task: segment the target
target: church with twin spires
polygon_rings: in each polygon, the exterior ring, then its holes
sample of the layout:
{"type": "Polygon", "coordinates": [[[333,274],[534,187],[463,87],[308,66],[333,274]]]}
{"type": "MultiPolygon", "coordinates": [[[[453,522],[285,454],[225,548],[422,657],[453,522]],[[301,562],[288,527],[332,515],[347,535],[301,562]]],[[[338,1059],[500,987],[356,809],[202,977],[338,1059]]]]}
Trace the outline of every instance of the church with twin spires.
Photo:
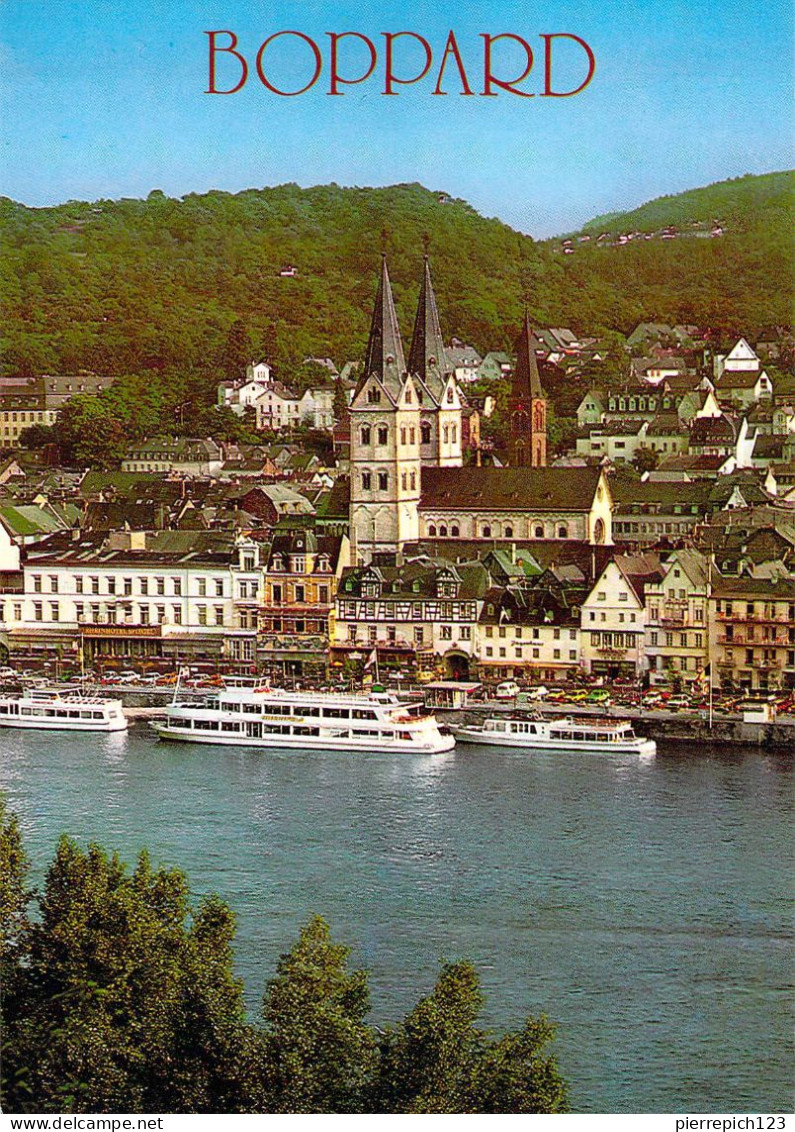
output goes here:
{"type": "Polygon", "coordinates": [[[427,254],[425,260],[413,333],[406,363],[386,261],[383,254],[364,367],[350,406],[350,525],[353,560],[357,564],[394,559],[414,544],[431,539],[476,539],[492,543],[547,539],[577,539],[595,543],[611,543],[609,486],[600,468],[547,468],[546,398],[539,378],[535,340],[526,314],[516,345],[510,405],[509,467],[464,466],[464,399],[445,353],[427,254]]]}

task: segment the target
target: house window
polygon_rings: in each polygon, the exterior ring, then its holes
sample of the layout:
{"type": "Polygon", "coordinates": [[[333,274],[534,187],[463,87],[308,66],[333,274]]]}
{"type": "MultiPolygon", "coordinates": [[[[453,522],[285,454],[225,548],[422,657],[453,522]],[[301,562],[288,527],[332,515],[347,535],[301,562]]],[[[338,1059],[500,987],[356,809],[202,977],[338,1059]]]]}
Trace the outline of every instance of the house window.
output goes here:
{"type": "Polygon", "coordinates": [[[380,491],[388,491],[388,473],[384,472],[378,472],[378,487],[380,491]]]}
{"type": "Polygon", "coordinates": [[[362,482],[362,489],[367,491],[371,490],[371,485],[372,479],[370,471],[364,471],[361,476],[362,482]]]}
{"type": "Polygon", "coordinates": [[[83,593],[83,576],[75,576],[75,591],[78,595],[83,593]]]}
{"type": "Polygon", "coordinates": [[[207,590],[206,578],[198,578],[198,595],[203,597],[206,596],[207,590]]]}
{"type": "Polygon", "coordinates": [[[215,605],[214,608],[215,625],[224,625],[224,607],[221,605],[215,605]]]}
{"type": "Polygon", "coordinates": [[[368,391],[368,402],[372,404],[379,404],[381,400],[380,390],[372,385],[368,391]]]}
{"type": "Polygon", "coordinates": [[[363,426],[360,430],[360,437],[362,445],[369,445],[371,441],[371,431],[370,426],[363,426]]]}
{"type": "Polygon", "coordinates": [[[422,423],[420,428],[421,436],[421,444],[430,444],[431,440],[431,428],[429,423],[422,423]]]}
{"type": "Polygon", "coordinates": [[[123,578],[123,585],[124,595],[128,596],[132,595],[132,578],[123,578]]]}
{"type": "Polygon", "coordinates": [[[224,586],[223,579],[215,579],[215,596],[223,596],[224,586]]]}
{"type": "Polygon", "coordinates": [[[377,429],[377,441],[378,445],[383,446],[387,444],[388,440],[388,428],[384,425],[379,425],[377,429]]]}
{"type": "Polygon", "coordinates": [[[175,576],[172,580],[173,588],[173,592],[175,596],[181,596],[182,590],[182,585],[181,578],[175,576]]]}
{"type": "MultiPolygon", "coordinates": [[[[143,595],[148,595],[149,589],[147,576],[139,578],[140,592],[143,595]]],[[[92,577],[92,593],[98,593],[98,578],[96,589],[94,586],[95,579],[92,577]]]]}

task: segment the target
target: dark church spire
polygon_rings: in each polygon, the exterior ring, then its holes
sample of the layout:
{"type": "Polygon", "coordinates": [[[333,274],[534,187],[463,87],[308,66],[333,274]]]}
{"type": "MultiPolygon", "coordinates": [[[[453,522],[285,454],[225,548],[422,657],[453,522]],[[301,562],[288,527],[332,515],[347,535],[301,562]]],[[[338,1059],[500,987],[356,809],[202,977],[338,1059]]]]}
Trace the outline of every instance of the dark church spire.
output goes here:
{"type": "Polygon", "coordinates": [[[427,251],[424,258],[424,270],[410,350],[408,367],[410,373],[418,375],[433,394],[440,395],[444,378],[448,370],[448,365],[443,342],[435,296],[431,278],[427,251]]]}
{"type": "Polygon", "coordinates": [[[382,268],[372,318],[365,361],[364,379],[374,373],[394,392],[402,381],[405,370],[405,361],[386,261],[386,254],[382,252],[382,268]]]}
{"type": "Polygon", "coordinates": [[[516,360],[513,376],[512,397],[513,401],[522,401],[529,404],[532,399],[544,399],[545,395],[539,377],[536,354],[538,343],[532,331],[527,311],[526,310],[521,331],[514,345],[516,360]]]}
{"type": "Polygon", "coordinates": [[[510,436],[510,463],[515,466],[546,467],[546,396],[540,383],[536,354],[537,341],[532,331],[526,310],[522,327],[514,346],[516,361],[513,374],[510,404],[511,431],[510,436]]]}

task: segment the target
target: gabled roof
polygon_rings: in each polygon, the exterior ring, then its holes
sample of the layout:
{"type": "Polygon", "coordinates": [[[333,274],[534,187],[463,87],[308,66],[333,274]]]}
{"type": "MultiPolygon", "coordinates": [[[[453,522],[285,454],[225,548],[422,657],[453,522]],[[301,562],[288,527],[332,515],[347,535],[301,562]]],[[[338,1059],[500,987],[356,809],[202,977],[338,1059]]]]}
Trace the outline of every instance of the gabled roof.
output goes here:
{"type": "Polygon", "coordinates": [[[459,468],[425,467],[422,471],[421,509],[426,510],[483,510],[584,511],[590,511],[602,473],[601,469],[590,467],[556,468],[509,467],[505,468],[468,466],[459,468]]]}

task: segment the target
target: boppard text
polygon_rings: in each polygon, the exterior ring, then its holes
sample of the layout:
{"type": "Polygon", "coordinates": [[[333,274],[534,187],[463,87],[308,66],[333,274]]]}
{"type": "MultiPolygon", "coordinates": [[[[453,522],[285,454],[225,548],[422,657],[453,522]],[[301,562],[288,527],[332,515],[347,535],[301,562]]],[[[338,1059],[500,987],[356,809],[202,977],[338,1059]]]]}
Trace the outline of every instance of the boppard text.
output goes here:
{"type": "Polygon", "coordinates": [[[434,42],[414,31],[382,32],[372,37],[355,31],[329,32],[319,41],[296,29],[273,32],[257,44],[243,44],[232,29],[208,30],[208,83],[205,94],[230,95],[241,91],[250,80],[271,94],[290,97],[313,92],[342,97],[348,89],[368,82],[380,95],[395,96],[418,84],[421,91],[432,96],[456,95],[490,97],[508,94],[524,98],[540,97],[563,98],[582,93],[592,81],[597,66],[594,51],[583,38],[570,32],[541,33],[531,40],[514,32],[480,33],[478,42],[460,43],[452,29],[444,42],[434,42]]]}

